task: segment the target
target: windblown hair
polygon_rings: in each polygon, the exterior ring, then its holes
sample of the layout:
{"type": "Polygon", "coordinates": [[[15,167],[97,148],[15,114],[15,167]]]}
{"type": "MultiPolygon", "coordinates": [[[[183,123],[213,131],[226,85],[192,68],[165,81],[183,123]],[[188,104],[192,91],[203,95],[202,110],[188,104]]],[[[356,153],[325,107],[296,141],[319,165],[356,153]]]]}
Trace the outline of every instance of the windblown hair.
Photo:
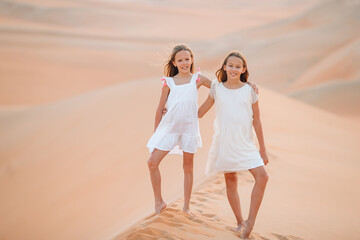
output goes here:
{"type": "Polygon", "coordinates": [[[216,75],[219,82],[226,82],[227,80],[227,75],[225,69],[224,71],[224,66],[226,65],[229,58],[232,57],[237,57],[241,59],[243,63],[243,67],[246,68],[246,71],[240,75],[240,78],[241,82],[247,82],[247,80],[249,76],[249,74],[247,66],[247,62],[245,58],[239,51],[234,50],[232,51],[231,51],[225,59],[220,69],[218,71],[217,69],[216,75]]]}
{"type": "Polygon", "coordinates": [[[172,77],[179,73],[177,66],[176,68],[173,64],[173,63],[175,60],[175,55],[179,52],[185,50],[185,51],[189,51],[192,61],[191,67],[190,68],[190,72],[193,73],[193,69],[194,65],[193,60],[193,53],[189,47],[185,45],[178,45],[176,46],[175,46],[171,53],[170,57],[167,62],[164,69],[164,73],[166,77],[172,77]]]}

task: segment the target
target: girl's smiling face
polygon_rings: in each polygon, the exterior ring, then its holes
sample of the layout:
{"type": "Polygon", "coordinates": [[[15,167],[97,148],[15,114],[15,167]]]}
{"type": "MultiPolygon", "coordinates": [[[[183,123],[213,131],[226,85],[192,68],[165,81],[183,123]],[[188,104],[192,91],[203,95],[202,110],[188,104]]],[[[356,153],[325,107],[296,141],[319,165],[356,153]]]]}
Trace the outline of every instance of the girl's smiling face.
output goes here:
{"type": "Polygon", "coordinates": [[[174,66],[176,66],[178,69],[179,73],[190,73],[191,66],[193,62],[190,52],[185,50],[180,50],[182,51],[177,52],[175,56],[175,60],[172,62],[174,66]]]}
{"type": "Polygon", "coordinates": [[[245,72],[246,70],[243,65],[244,65],[243,60],[238,57],[232,56],[228,58],[227,62],[223,67],[226,72],[227,78],[229,80],[240,80],[240,78],[241,74],[245,72]]]}

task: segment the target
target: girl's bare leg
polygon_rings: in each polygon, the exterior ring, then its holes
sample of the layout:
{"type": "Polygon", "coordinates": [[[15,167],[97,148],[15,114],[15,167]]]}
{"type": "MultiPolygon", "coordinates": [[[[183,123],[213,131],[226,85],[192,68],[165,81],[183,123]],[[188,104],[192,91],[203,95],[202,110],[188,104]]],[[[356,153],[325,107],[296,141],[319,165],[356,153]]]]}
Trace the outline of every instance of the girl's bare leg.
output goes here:
{"type": "Polygon", "coordinates": [[[154,149],[147,163],[149,168],[151,179],[154,194],[155,200],[155,213],[158,214],[160,213],[162,209],[166,208],[167,204],[163,201],[161,193],[161,177],[160,173],[159,168],[158,168],[161,161],[166,155],[169,151],[163,151],[156,149],[154,149]]]}
{"type": "Polygon", "coordinates": [[[241,212],[240,201],[237,189],[237,184],[238,180],[237,173],[224,173],[226,184],[227,197],[231,207],[235,215],[237,222],[237,227],[233,230],[238,231],[242,230],[244,222],[241,212]]]}
{"type": "Polygon", "coordinates": [[[265,170],[264,166],[263,166],[248,170],[250,171],[250,172],[253,176],[255,180],[255,184],[252,191],[250,209],[248,219],[244,222],[245,227],[244,231],[241,237],[244,238],[248,238],[254,226],[256,217],[262,201],[266,185],[267,185],[268,179],[269,178],[265,170]]]}
{"type": "Polygon", "coordinates": [[[190,199],[192,190],[193,182],[193,164],[194,154],[192,153],[183,152],[183,160],[184,180],[184,202],[183,211],[191,215],[189,204],[190,204],[190,199]]]}

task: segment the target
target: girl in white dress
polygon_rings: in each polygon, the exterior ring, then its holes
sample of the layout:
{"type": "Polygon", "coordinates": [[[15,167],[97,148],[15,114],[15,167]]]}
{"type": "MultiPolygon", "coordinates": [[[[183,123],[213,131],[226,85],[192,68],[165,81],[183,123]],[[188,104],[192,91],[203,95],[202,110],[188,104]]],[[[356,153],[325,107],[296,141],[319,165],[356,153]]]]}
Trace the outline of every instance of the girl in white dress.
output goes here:
{"type": "Polygon", "coordinates": [[[237,220],[237,224],[236,231],[242,231],[241,238],[248,238],[253,228],[255,221],[263,196],[268,179],[264,166],[268,161],[260,118],[258,102],[258,96],[253,89],[246,84],[249,74],[246,61],[242,54],[237,51],[232,51],[225,59],[222,66],[216,73],[218,79],[212,82],[209,96],[199,109],[198,113],[200,118],[215,104],[215,111],[214,132],[213,141],[210,150],[206,170],[207,175],[217,172],[224,172],[228,200],[237,220]],[[237,172],[242,170],[249,170],[255,180],[255,184],[252,192],[250,209],[248,218],[245,222],[242,217],[239,198],[237,190],[237,172]],[[260,151],[255,147],[253,126],[259,143],[260,151]]]}
{"type": "Polygon", "coordinates": [[[210,88],[211,82],[208,78],[198,73],[193,74],[193,54],[189,47],[185,45],[179,45],[174,48],[168,61],[165,67],[165,77],[162,79],[164,82],[160,99],[155,118],[155,132],[150,139],[147,145],[151,154],[148,163],[155,199],[155,211],[157,215],[167,204],[163,201],[161,193],[161,179],[160,172],[158,167],[161,161],[169,152],[174,153],[183,154],[184,186],[184,202],[183,211],[191,215],[189,205],[193,182],[193,162],[194,154],[198,148],[202,145],[199,131],[198,112],[198,88],[203,85],[210,88]],[[167,104],[166,114],[163,117],[163,112],[165,108],[165,104],[167,104]]]}
{"type": "MultiPolygon", "coordinates": [[[[155,131],[147,145],[151,154],[148,163],[155,199],[155,213],[158,214],[162,209],[166,208],[166,203],[163,201],[161,193],[161,178],[159,168],[158,168],[161,161],[168,153],[183,154],[184,186],[184,202],[183,211],[191,215],[189,206],[193,182],[193,162],[194,154],[198,148],[202,145],[199,131],[198,112],[198,94],[197,89],[202,85],[210,88],[211,82],[209,79],[198,72],[193,74],[193,54],[189,47],[185,45],[179,45],[174,48],[168,61],[165,67],[165,76],[162,80],[164,81],[161,95],[155,118],[155,131]],[[167,104],[166,114],[163,116],[165,104],[167,104]]],[[[257,90],[255,84],[250,85],[257,90]]]]}

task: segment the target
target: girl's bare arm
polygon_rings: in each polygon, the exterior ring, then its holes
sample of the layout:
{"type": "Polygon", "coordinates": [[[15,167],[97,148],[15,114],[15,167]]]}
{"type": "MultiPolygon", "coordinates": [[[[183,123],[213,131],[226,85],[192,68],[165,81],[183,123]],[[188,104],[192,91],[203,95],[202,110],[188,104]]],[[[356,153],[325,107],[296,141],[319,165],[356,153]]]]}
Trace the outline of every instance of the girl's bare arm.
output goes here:
{"type": "Polygon", "coordinates": [[[253,115],[253,124],[257,137],[259,144],[260,150],[260,154],[263,160],[265,165],[268,163],[268,159],[267,155],[266,150],[263,133],[262,126],[260,118],[260,112],[259,108],[258,101],[253,104],[252,103],[253,115]]]}
{"type": "Polygon", "coordinates": [[[214,103],[214,99],[209,95],[205,102],[201,105],[198,111],[198,117],[201,118],[208,112],[213,105],[214,103]]]}
{"type": "MultiPolygon", "coordinates": [[[[211,86],[211,80],[205,76],[201,74],[199,74],[200,81],[197,82],[197,88],[198,88],[203,85],[204,86],[208,88],[212,87],[211,86]]],[[[253,88],[256,93],[257,95],[258,93],[258,88],[256,84],[252,82],[248,81],[246,83],[253,88]]]]}
{"type": "Polygon", "coordinates": [[[168,96],[170,92],[170,88],[168,86],[164,86],[162,89],[162,91],[158,107],[156,111],[155,118],[155,122],[154,131],[155,131],[159,124],[162,118],[165,105],[167,101],[168,96]]]}
{"type": "Polygon", "coordinates": [[[203,85],[204,86],[208,88],[212,87],[211,86],[211,80],[209,79],[205,76],[201,74],[198,75],[198,76],[200,79],[201,80],[197,82],[197,88],[198,88],[203,85]]]}

